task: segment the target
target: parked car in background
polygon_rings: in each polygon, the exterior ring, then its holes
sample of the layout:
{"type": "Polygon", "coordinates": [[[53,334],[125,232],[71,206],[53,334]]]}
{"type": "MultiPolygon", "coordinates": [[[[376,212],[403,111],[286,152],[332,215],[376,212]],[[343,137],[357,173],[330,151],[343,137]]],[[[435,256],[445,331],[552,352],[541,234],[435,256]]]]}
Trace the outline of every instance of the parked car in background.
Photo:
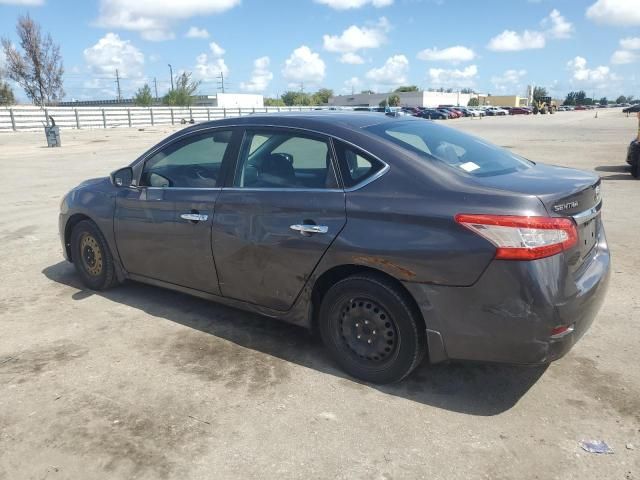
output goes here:
{"type": "Polygon", "coordinates": [[[640,104],[638,104],[625,108],[623,108],[622,112],[625,113],[635,113],[640,112],[640,104]]]}
{"type": "Polygon", "coordinates": [[[435,109],[423,109],[418,116],[422,118],[436,120],[446,120],[450,118],[449,114],[435,109]]]}
{"type": "Polygon", "coordinates": [[[513,107],[509,109],[509,114],[512,115],[529,115],[533,113],[530,109],[523,107],[513,107]]]}
{"type": "Polygon", "coordinates": [[[437,108],[437,110],[442,112],[448,115],[450,119],[460,118],[462,115],[461,113],[451,110],[448,108],[437,108]]]}
{"type": "Polygon", "coordinates": [[[640,178],[640,143],[637,138],[631,141],[631,142],[628,148],[626,161],[631,167],[631,173],[634,178],[640,178]]]}
{"type": "Polygon", "coordinates": [[[611,261],[601,217],[600,179],[596,174],[532,162],[460,131],[410,117],[390,118],[376,113],[324,112],[254,115],[202,123],[178,131],[108,177],[84,181],[63,197],[60,207],[59,230],[64,256],[73,263],[79,277],[88,288],[102,291],[128,279],[175,290],[317,330],[332,358],[349,374],[366,382],[387,383],[404,379],[426,356],[434,363],[451,359],[529,364],[545,364],[564,356],[592,324],[605,297],[611,261]]]}
{"type": "Polygon", "coordinates": [[[581,105],[576,105],[574,108],[574,110],[587,110],[587,106],[581,105]]]}
{"type": "Polygon", "coordinates": [[[504,116],[508,115],[509,112],[507,110],[497,107],[489,107],[485,109],[485,114],[488,116],[504,116]]]}

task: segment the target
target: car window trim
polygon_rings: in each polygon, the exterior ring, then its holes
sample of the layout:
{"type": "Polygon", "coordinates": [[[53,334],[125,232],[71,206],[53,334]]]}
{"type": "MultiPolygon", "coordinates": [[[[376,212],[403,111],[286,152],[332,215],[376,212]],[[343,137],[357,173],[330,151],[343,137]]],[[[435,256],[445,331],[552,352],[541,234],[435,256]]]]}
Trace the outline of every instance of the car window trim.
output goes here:
{"type": "MultiPolygon", "coordinates": [[[[353,186],[348,188],[344,188],[344,184],[338,168],[338,180],[341,184],[343,188],[338,191],[351,192],[356,191],[377,180],[387,173],[390,169],[390,165],[376,155],[356,144],[341,137],[316,130],[302,127],[293,127],[270,124],[249,124],[243,123],[239,124],[205,126],[185,133],[168,141],[161,143],[151,150],[145,153],[130,165],[135,169],[141,169],[137,173],[138,180],[142,173],[142,168],[140,167],[150,156],[171,143],[192,134],[196,134],[211,130],[215,130],[238,129],[242,131],[242,136],[239,145],[235,145],[238,149],[235,158],[231,160],[232,164],[232,170],[234,173],[240,154],[239,150],[244,140],[244,131],[249,128],[277,128],[304,132],[308,132],[330,138],[332,140],[331,144],[333,149],[333,140],[337,140],[362,151],[364,153],[381,162],[384,166],[381,170],[372,176],[353,186]]],[[[226,185],[230,175],[227,169],[225,182],[222,187],[214,187],[223,189],[234,188],[226,185]]],[[[327,189],[307,189],[310,191],[327,191],[327,189]]],[[[338,161],[335,150],[333,152],[335,162],[338,161]]],[[[244,188],[239,189],[247,191],[250,189],[244,188]]],[[[232,137],[232,144],[234,141],[234,137],[232,137]]]]}

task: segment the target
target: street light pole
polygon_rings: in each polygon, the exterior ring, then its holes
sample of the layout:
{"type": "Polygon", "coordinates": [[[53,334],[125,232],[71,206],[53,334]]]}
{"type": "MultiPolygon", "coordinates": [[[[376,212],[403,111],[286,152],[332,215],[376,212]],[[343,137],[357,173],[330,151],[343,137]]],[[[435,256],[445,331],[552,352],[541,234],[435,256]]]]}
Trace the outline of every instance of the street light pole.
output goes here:
{"type": "Polygon", "coordinates": [[[171,89],[173,92],[174,88],[173,76],[172,69],[172,65],[170,64],[168,64],[170,70],[171,82],[171,89]]]}

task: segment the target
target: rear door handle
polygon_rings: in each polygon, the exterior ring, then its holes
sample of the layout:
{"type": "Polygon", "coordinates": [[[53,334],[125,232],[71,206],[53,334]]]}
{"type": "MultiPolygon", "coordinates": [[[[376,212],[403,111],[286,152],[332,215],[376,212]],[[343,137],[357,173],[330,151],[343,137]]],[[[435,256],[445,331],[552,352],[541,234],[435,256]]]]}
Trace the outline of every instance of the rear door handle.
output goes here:
{"type": "Polygon", "coordinates": [[[295,224],[290,226],[291,230],[297,231],[304,235],[305,234],[313,234],[317,233],[322,234],[326,234],[328,231],[328,226],[308,224],[295,224]]]}
{"type": "Polygon", "coordinates": [[[194,222],[205,221],[208,219],[208,215],[204,214],[192,213],[184,213],[180,215],[182,219],[194,222]]]}

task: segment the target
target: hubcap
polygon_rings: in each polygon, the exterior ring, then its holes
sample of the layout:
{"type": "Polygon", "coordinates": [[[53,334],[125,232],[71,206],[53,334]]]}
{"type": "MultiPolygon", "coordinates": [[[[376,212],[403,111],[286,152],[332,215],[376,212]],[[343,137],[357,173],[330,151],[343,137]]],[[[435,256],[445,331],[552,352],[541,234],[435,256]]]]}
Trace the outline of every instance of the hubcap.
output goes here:
{"type": "Polygon", "coordinates": [[[385,310],[374,301],[367,299],[355,298],[344,304],[340,312],[340,325],[342,338],[346,346],[354,353],[361,358],[376,362],[382,361],[388,357],[395,351],[397,344],[397,334],[394,322],[385,310]]]}
{"type": "Polygon", "coordinates": [[[84,233],[81,238],[80,243],[80,253],[85,271],[93,276],[97,276],[101,274],[103,263],[102,253],[99,245],[94,237],[88,233],[84,233]]]}

